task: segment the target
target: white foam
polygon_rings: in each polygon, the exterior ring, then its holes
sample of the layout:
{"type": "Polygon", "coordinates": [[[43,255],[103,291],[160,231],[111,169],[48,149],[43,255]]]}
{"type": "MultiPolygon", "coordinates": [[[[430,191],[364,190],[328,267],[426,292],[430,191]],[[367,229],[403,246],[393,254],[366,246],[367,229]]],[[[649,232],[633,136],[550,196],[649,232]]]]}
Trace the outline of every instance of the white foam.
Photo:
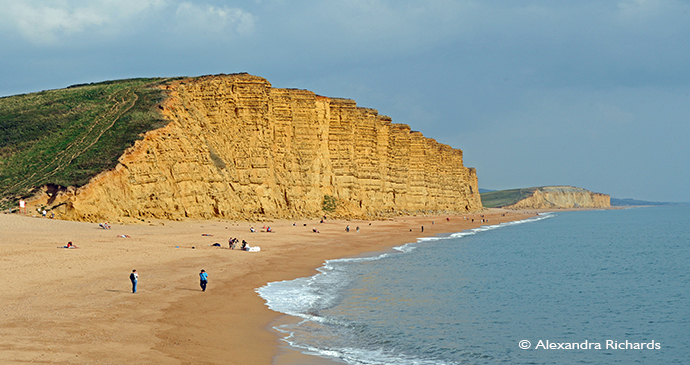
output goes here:
{"type": "Polygon", "coordinates": [[[393,364],[398,365],[454,365],[459,363],[453,362],[447,362],[430,359],[423,359],[402,354],[393,354],[386,351],[384,349],[372,350],[345,347],[341,348],[333,348],[323,349],[310,346],[297,344],[287,341],[291,346],[302,350],[306,354],[338,359],[348,364],[367,365],[389,365],[393,364]]]}
{"type": "Polygon", "coordinates": [[[418,247],[414,246],[414,243],[408,243],[406,244],[401,246],[393,247],[393,249],[403,253],[407,253],[412,251],[418,247]]]}
{"type": "MultiPolygon", "coordinates": [[[[379,255],[373,256],[327,260],[322,267],[318,268],[319,274],[310,277],[294,279],[294,280],[269,283],[263,287],[256,289],[257,293],[265,300],[268,307],[275,311],[302,318],[310,318],[316,321],[323,321],[312,314],[319,310],[330,307],[336,300],[342,289],[351,282],[352,278],[340,264],[351,262],[357,262],[374,261],[389,257],[392,253],[383,253],[379,255]]],[[[454,239],[508,226],[533,222],[553,217],[554,213],[543,213],[535,217],[523,220],[483,226],[465,231],[453,233],[449,235],[419,238],[416,242],[394,247],[393,249],[400,253],[408,253],[418,248],[420,244],[449,239],[454,239]]]]}
{"type": "MultiPolygon", "coordinates": [[[[318,268],[319,273],[310,277],[300,278],[293,280],[269,283],[255,291],[266,301],[267,306],[272,310],[303,319],[297,326],[306,322],[312,322],[325,324],[348,325],[334,318],[319,316],[319,311],[334,306],[340,299],[340,295],[344,290],[354,279],[353,275],[347,269],[347,263],[354,262],[376,261],[396,253],[383,253],[379,255],[373,256],[327,260],[322,267],[318,268]]],[[[274,328],[279,331],[286,334],[284,340],[294,347],[302,350],[307,353],[339,359],[350,364],[377,364],[427,365],[452,364],[432,360],[415,358],[400,354],[389,353],[382,349],[375,351],[366,349],[348,348],[318,348],[305,344],[293,342],[293,333],[288,325],[274,328]]],[[[484,226],[461,232],[440,236],[419,238],[416,242],[394,247],[398,254],[408,253],[416,249],[425,243],[430,243],[435,241],[459,238],[499,228],[518,224],[534,222],[555,216],[553,214],[541,214],[535,217],[523,220],[484,226]]]]}

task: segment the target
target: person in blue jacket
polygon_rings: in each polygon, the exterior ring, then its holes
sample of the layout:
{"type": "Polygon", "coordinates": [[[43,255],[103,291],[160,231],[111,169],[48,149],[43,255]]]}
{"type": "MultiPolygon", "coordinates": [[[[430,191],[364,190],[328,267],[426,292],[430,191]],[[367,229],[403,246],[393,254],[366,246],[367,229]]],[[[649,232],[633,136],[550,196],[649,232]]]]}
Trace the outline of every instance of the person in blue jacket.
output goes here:
{"type": "Polygon", "coordinates": [[[208,281],[208,274],[204,271],[206,270],[202,269],[199,275],[200,277],[200,285],[202,289],[203,292],[204,290],[205,292],[208,281]]]}

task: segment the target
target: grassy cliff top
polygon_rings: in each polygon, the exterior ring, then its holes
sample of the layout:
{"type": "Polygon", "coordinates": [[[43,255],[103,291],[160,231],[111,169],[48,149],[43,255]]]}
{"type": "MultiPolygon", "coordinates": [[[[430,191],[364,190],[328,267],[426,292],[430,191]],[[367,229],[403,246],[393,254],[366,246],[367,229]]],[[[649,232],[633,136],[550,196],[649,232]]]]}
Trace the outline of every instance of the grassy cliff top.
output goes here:
{"type": "Polygon", "coordinates": [[[0,207],[5,208],[14,204],[16,200],[30,196],[41,186],[52,185],[63,187],[84,185],[98,173],[115,167],[119,156],[147,131],[162,127],[166,124],[157,107],[165,98],[164,91],[157,86],[169,79],[143,78],[77,85],[62,89],[0,98],[0,207]]]}
{"type": "Polygon", "coordinates": [[[531,196],[538,188],[532,187],[534,188],[529,188],[505,190],[486,192],[480,194],[482,203],[483,206],[487,208],[493,208],[506,206],[514,204],[521,200],[531,196]]]}

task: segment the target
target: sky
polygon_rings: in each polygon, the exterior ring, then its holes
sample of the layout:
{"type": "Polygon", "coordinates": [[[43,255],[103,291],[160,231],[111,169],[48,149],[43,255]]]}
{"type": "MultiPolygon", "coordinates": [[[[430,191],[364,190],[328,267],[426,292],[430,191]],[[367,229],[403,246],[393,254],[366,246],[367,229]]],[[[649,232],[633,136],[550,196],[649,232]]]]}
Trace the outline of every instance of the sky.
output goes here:
{"type": "Polygon", "coordinates": [[[211,74],[245,72],[266,78],[274,87],[307,89],[324,96],[349,98],[445,144],[463,150],[465,166],[477,168],[480,189],[506,189],[553,185],[572,185],[619,198],[690,203],[690,0],[415,0],[250,0],[244,1],[120,0],[0,0],[0,97],[65,87],[75,84],[136,77],[196,76],[211,74]]]}

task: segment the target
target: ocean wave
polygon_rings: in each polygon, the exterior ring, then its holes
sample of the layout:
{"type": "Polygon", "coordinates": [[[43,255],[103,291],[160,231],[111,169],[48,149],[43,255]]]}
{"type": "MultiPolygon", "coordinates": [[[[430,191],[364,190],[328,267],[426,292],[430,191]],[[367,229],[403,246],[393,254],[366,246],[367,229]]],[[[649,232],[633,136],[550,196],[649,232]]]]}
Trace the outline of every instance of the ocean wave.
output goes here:
{"type": "Polygon", "coordinates": [[[292,346],[305,352],[321,356],[335,358],[350,364],[413,364],[426,365],[453,364],[430,359],[421,359],[403,354],[399,351],[330,345],[324,341],[305,341],[296,339],[295,332],[303,334],[310,331],[312,336],[319,331],[329,332],[322,337],[332,340],[340,336],[348,336],[347,331],[352,331],[356,324],[320,314],[324,310],[331,308],[339,303],[345,290],[358,277],[348,269],[350,263],[380,260],[394,255],[408,253],[426,244],[436,241],[454,239],[504,227],[533,222],[553,217],[552,212],[523,220],[484,226],[451,234],[420,238],[415,242],[395,247],[392,252],[387,252],[371,256],[327,260],[322,267],[318,268],[319,273],[309,277],[270,283],[255,290],[266,302],[267,306],[272,310],[302,319],[301,323],[274,327],[280,332],[286,334],[284,340],[292,346]],[[314,325],[321,325],[327,328],[320,327],[314,332],[314,325]],[[299,330],[306,326],[310,326],[309,331],[299,330]]]}
{"type": "Polygon", "coordinates": [[[336,348],[320,348],[287,341],[292,347],[302,350],[305,354],[337,359],[348,364],[365,365],[388,365],[392,364],[401,365],[455,365],[460,363],[429,359],[424,359],[403,354],[393,354],[383,349],[371,350],[350,347],[336,348]]]}

